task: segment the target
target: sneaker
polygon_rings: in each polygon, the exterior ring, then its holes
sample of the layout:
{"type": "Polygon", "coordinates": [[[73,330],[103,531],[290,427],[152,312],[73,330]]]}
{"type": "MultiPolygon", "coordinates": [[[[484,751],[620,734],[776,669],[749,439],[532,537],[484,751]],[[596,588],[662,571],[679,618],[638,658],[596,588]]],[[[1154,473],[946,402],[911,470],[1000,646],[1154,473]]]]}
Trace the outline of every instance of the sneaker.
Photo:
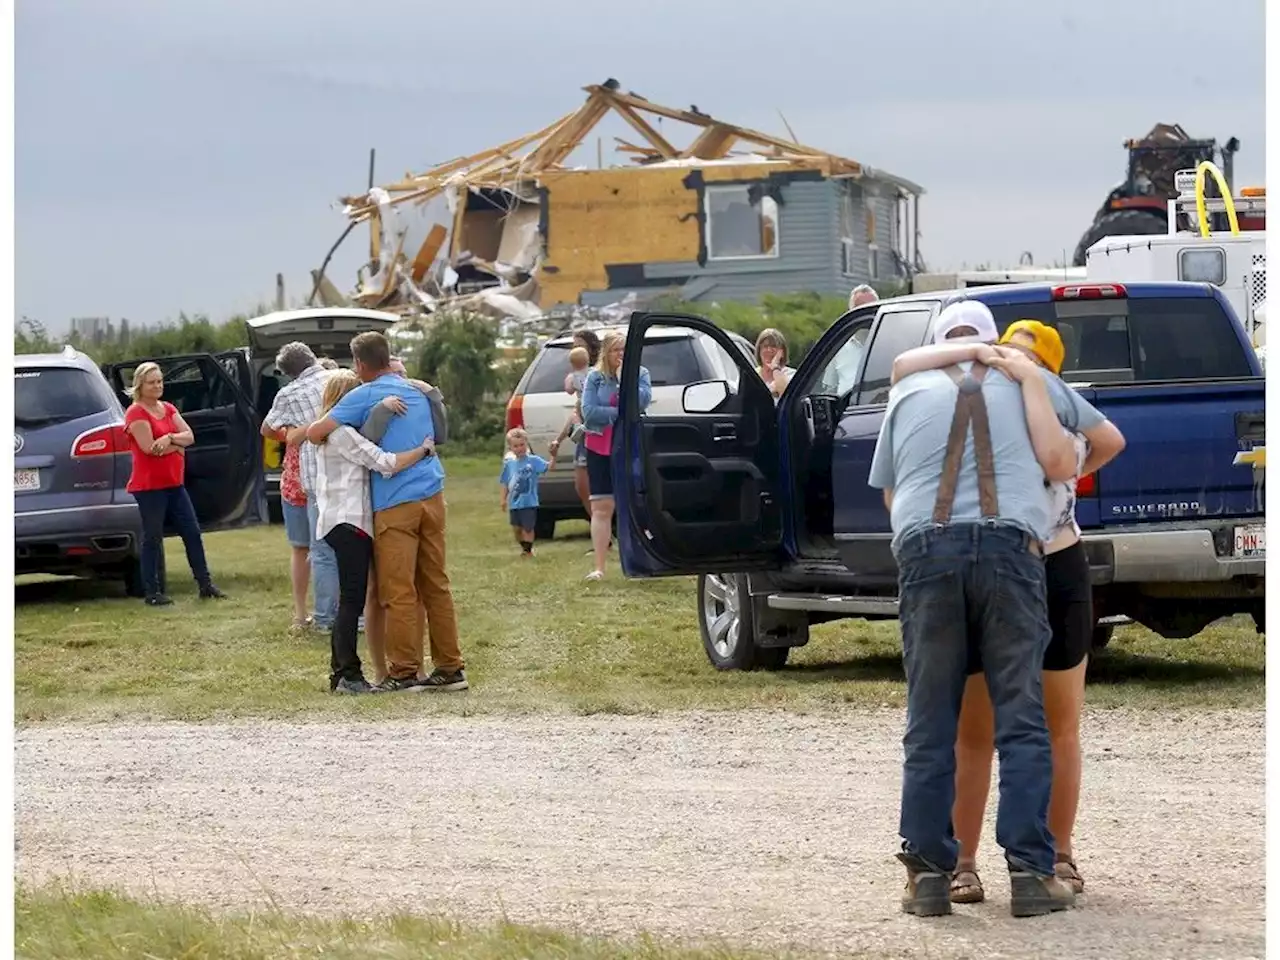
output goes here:
{"type": "Polygon", "coordinates": [[[950,894],[950,876],[923,859],[913,854],[902,852],[896,856],[907,869],[907,880],[901,903],[902,912],[921,917],[945,916],[952,913],[950,894]]]}
{"type": "Polygon", "coordinates": [[[594,582],[604,580],[604,575],[603,571],[597,570],[593,570],[584,577],[584,580],[594,582]]]}
{"type": "Polygon", "coordinates": [[[377,688],[368,683],[365,679],[361,678],[350,680],[346,678],[340,678],[331,692],[341,695],[354,695],[367,694],[377,692],[377,688]]]}
{"type": "Polygon", "coordinates": [[[425,688],[425,682],[415,676],[406,678],[397,678],[389,676],[374,688],[378,692],[383,693],[406,692],[422,692],[425,688]]]}
{"type": "Polygon", "coordinates": [[[451,671],[444,671],[436,668],[425,680],[421,682],[425,690],[432,691],[448,692],[465,690],[469,688],[469,684],[463,670],[451,671]]]}
{"type": "Polygon", "coordinates": [[[158,607],[172,605],[174,600],[163,594],[153,594],[145,598],[144,603],[149,606],[158,607]]]}
{"type": "Polygon", "coordinates": [[[199,595],[200,599],[226,599],[227,595],[211,582],[200,586],[199,591],[199,595]]]}
{"type": "Polygon", "coordinates": [[[1011,912],[1014,917],[1024,917],[1039,916],[1068,909],[1074,905],[1075,894],[1070,885],[1053,876],[1045,877],[1026,871],[1010,871],[1011,897],[1011,912]]]}

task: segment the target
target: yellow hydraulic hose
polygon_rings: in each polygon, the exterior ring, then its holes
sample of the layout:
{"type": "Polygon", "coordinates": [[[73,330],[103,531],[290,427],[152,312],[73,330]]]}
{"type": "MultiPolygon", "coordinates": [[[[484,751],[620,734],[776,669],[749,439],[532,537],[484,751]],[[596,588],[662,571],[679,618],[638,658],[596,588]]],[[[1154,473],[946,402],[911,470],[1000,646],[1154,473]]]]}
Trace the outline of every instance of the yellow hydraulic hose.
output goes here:
{"type": "Polygon", "coordinates": [[[1211,233],[1204,192],[1205,180],[1203,175],[1207,172],[1212,175],[1218,186],[1224,202],[1232,236],[1239,235],[1240,231],[1231,193],[1223,175],[1213,162],[1205,160],[1196,167],[1195,190],[1196,209],[1202,238],[1210,237],[1211,233]]]}

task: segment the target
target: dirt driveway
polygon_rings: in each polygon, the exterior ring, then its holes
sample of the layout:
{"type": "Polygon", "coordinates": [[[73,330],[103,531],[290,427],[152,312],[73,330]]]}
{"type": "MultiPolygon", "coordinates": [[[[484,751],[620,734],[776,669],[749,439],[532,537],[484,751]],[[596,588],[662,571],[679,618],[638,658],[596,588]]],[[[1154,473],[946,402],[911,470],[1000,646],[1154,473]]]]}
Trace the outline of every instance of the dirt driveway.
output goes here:
{"type": "Polygon", "coordinates": [[[264,723],[23,729],[16,734],[17,877],[31,882],[69,875],[83,882],[229,906],[276,901],[283,909],[363,913],[393,909],[552,924],[599,934],[650,933],[771,948],[793,947],[867,957],[1239,958],[1264,956],[1264,716],[1261,710],[1159,716],[1155,712],[1093,714],[1086,721],[1086,787],[1076,851],[1090,890],[1080,909],[1061,916],[1013,921],[998,853],[988,844],[981,862],[991,900],[941,920],[919,921],[898,913],[901,878],[895,847],[902,713],[886,709],[818,717],[756,712],[628,717],[433,720],[419,723],[328,725],[264,723]]]}

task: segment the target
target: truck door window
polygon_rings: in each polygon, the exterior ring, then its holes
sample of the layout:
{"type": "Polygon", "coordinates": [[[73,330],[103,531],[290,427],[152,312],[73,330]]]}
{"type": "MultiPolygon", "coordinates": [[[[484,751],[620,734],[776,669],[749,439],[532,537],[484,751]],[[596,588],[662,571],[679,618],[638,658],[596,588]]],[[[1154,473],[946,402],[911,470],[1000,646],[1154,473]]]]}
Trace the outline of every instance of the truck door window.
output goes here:
{"type": "Polygon", "coordinates": [[[846,341],[826,363],[819,378],[808,391],[809,396],[843,397],[851,393],[856,385],[874,316],[868,316],[853,326],[846,341]]]}
{"type": "Polygon", "coordinates": [[[858,405],[886,403],[888,399],[893,362],[899,354],[922,344],[933,312],[931,307],[927,309],[884,312],[869,351],[857,400],[858,405]]]}

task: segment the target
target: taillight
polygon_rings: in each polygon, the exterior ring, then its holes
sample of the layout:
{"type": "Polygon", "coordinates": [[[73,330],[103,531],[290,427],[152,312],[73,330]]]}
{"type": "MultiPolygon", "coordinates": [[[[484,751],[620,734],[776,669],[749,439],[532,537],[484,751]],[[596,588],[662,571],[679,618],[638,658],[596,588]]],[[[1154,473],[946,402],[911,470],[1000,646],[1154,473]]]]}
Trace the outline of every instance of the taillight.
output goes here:
{"type": "Polygon", "coordinates": [[[523,408],[523,395],[516,394],[511,397],[506,408],[506,426],[507,430],[515,429],[524,427],[523,408]]]}
{"type": "Polygon", "coordinates": [[[1077,478],[1076,487],[1076,494],[1078,498],[1097,497],[1097,485],[1096,474],[1090,473],[1077,478]]]}
{"type": "Polygon", "coordinates": [[[1089,284],[1085,285],[1075,284],[1058,286],[1053,288],[1052,295],[1054,300],[1082,300],[1123,298],[1127,297],[1127,290],[1122,284],[1089,284]]]}
{"type": "Polygon", "coordinates": [[[78,436],[73,443],[71,455],[76,458],[111,455],[128,451],[127,437],[124,426],[120,424],[113,424],[88,431],[78,436]]]}

